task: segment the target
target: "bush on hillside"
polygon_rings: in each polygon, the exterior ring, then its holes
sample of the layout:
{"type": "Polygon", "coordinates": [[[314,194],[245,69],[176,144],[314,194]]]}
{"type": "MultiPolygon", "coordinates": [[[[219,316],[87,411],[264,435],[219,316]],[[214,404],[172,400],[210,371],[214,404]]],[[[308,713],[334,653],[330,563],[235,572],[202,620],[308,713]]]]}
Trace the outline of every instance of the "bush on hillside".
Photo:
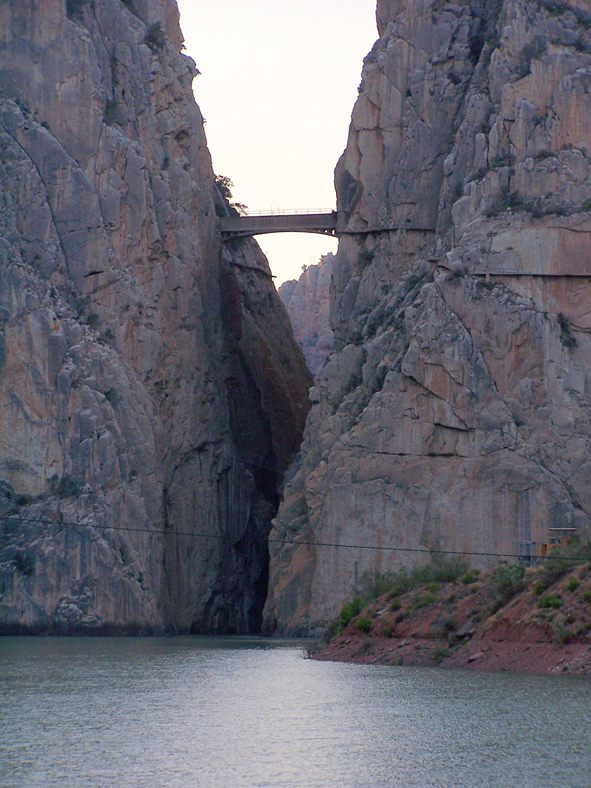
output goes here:
{"type": "Polygon", "coordinates": [[[556,609],[562,606],[562,601],[557,595],[551,594],[546,593],[541,596],[539,600],[538,605],[540,608],[547,609],[551,608],[556,609]]]}
{"type": "Polygon", "coordinates": [[[509,602],[512,598],[524,588],[525,572],[525,566],[518,564],[498,566],[493,572],[491,578],[494,591],[497,598],[498,607],[503,606],[509,602]]]}
{"type": "Polygon", "coordinates": [[[337,621],[336,630],[336,634],[339,634],[355,616],[359,614],[364,606],[364,600],[362,596],[356,595],[351,602],[345,604],[342,608],[337,621]]]}
{"type": "Polygon", "coordinates": [[[582,542],[579,537],[574,536],[569,538],[567,544],[553,547],[548,556],[544,559],[542,571],[542,577],[549,587],[559,580],[566,574],[572,570],[576,565],[587,561],[591,561],[591,544],[587,542],[582,542]]]}
{"type": "Polygon", "coordinates": [[[360,616],[356,622],[356,628],[360,631],[366,634],[370,633],[371,627],[371,620],[366,616],[360,616]]]}

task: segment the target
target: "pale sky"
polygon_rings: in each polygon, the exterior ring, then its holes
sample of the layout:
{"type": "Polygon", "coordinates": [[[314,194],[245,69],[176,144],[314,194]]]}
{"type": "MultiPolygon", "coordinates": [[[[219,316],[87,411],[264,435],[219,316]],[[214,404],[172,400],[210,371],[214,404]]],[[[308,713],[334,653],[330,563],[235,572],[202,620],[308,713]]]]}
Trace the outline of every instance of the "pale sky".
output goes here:
{"type": "MultiPolygon", "coordinates": [[[[207,122],[205,128],[216,174],[227,175],[235,184],[234,199],[247,205],[251,210],[286,209],[333,210],[336,206],[333,179],[334,167],[346,144],[349,122],[361,75],[362,61],[376,40],[375,0],[178,0],[187,53],[193,58],[202,74],[194,80],[195,97],[207,122]]],[[[278,286],[283,280],[300,276],[302,266],[317,262],[321,254],[336,250],[336,239],[310,234],[260,235],[257,240],[267,255],[278,286]]]]}

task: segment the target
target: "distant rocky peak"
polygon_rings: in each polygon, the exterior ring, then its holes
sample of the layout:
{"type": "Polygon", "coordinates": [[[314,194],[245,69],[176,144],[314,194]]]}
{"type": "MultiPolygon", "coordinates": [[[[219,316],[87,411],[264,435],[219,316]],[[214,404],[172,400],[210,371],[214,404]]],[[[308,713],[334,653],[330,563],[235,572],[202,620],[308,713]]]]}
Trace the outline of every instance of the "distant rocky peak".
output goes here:
{"type": "Polygon", "coordinates": [[[279,295],[286,307],[293,327],[295,337],[304,354],[308,366],[313,375],[317,374],[324,364],[333,347],[333,333],[330,323],[330,287],[334,255],[330,253],[321,257],[319,263],[304,267],[299,280],[287,280],[279,287],[279,295]]]}

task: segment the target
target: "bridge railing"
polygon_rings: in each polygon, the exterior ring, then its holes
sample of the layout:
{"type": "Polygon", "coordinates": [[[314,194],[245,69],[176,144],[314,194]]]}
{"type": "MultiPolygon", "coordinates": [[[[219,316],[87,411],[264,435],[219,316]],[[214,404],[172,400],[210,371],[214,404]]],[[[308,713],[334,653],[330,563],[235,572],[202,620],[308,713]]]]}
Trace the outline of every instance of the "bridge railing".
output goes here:
{"type": "Polygon", "coordinates": [[[289,215],[321,215],[330,214],[336,209],[332,208],[306,209],[280,209],[272,208],[265,210],[253,210],[247,209],[241,216],[245,217],[254,216],[289,215]]]}

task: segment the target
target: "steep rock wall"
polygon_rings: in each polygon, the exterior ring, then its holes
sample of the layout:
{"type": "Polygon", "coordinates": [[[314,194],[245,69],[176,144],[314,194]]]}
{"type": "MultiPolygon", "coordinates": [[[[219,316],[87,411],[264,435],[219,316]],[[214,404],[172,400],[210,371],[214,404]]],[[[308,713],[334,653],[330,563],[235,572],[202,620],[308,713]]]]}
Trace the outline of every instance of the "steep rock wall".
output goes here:
{"type": "Polygon", "coordinates": [[[363,572],[383,571],[425,560],[432,550],[467,551],[477,567],[499,560],[487,554],[534,556],[561,534],[588,534],[591,514],[590,344],[591,316],[588,300],[591,251],[591,17],[587,2],[562,3],[549,0],[493,0],[450,3],[439,0],[379,1],[377,14],[380,38],[365,60],[359,98],[353,112],[348,145],[335,173],[339,207],[349,219],[334,265],[331,313],[337,349],[316,381],[304,442],[273,531],[271,585],[265,620],[269,631],[306,632],[333,618],[363,572]],[[367,549],[320,546],[316,543],[362,546],[367,549]]]}
{"type": "Polygon", "coordinates": [[[330,323],[330,288],[334,255],[329,253],[321,258],[318,264],[307,266],[298,279],[285,282],[279,287],[278,293],[287,309],[296,340],[301,348],[309,368],[313,375],[317,375],[332,350],[334,338],[330,323]]]}
{"type": "Polygon", "coordinates": [[[281,474],[297,448],[307,409],[308,374],[259,248],[249,240],[222,251],[215,213],[227,211],[215,186],[200,113],[191,92],[195,64],[181,53],[182,39],[174,0],[37,0],[33,4],[10,0],[0,4],[0,368],[0,498],[2,533],[0,548],[0,627],[5,631],[254,631],[260,626],[268,560],[265,538],[277,505],[281,474]],[[273,349],[259,342],[271,324],[275,333],[273,349]],[[254,438],[246,447],[240,422],[248,422],[254,438]]]}

